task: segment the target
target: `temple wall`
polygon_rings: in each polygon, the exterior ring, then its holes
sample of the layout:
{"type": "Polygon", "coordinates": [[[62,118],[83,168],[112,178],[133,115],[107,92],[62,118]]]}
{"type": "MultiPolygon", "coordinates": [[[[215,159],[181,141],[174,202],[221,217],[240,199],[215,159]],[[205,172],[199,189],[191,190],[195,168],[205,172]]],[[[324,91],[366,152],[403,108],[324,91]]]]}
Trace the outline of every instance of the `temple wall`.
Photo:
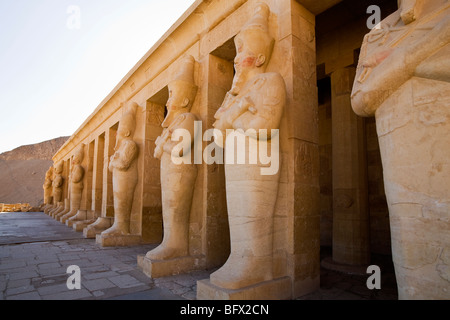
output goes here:
{"type": "MultiPolygon", "coordinates": [[[[324,1],[320,7],[315,1],[264,0],[270,6],[269,29],[275,45],[267,70],[281,73],[286,85],[287,101],[281,122],[280,135],[281,172],[273,225],[273,270],[275,278],[289,277],[291,296],[295,298],[318,289],[320,282],[320,245],[354,249],[354,245],[332,233],[336,222],[336,193],[344,188],[356,194],[358,206],[352,217],[340,221],[350,229],[369,227],[367,234],[360,237],[369,241],[369,252],[390,253],[389,217],[385,198],[380,154],[375,122],[369,119],[358,119],[351,111],[349,96],[359,50],[364,35],[368,31],[365,24],[367,16],[347,16],[339,1],[324,1]],[[347,167],[336,164],[346,162],[345,156],[338,159],[333,152],[344,145],[354,156],[353,160],[358,166],[347,167]],[[356,137],[360,140],[337,140],[336,122],[346,129],[346,124],[354,123],[348,137],[356,137]],[[343,112],[337,118],[336,107],[343,112]],[[347,180],[335,177],[346,176],[347,180]]],[[[198,0],[133,68],[53,157],[54,162],[65,161],[63,199],[68,197],[70,160],[79,145],[85,144],[85,158],[82,164],[85,170],[81,209],[87,211],[91,217],[108,220],[109,226],[114,220],[114,203],[112,173],[107,168],[115,147],[118,125],[125,111],[126,102],[134,102],[138,105],[134,138],[139,150],[137,159],[138,179],[131,211],[130,231],[144,243],[160,243],[163,236],[160,161],[154,157],[155,141],[161,134],[168,96],[168,85],[178,70],[181,59],[188,53],[196,60],[194,77],[198,90],[191,112],[201,121],[203,133],[213,125],[215,115],[232,84],[234,74],[233,61],[236,54],[233,39],[252,15],[257,0],[204,1],[198,0]]],[[[198,172],[189,219],[189,255],[195,257],[203,268],[219,268],[226,260],[230,252],[230,242],[225,185],[224,164],[206,165],[197,165],[198,172]]],[[[210,142],[202,141],[201,152],[210,142]]],[[[391,9],[393,1],[386,1],[391,9]]]]}

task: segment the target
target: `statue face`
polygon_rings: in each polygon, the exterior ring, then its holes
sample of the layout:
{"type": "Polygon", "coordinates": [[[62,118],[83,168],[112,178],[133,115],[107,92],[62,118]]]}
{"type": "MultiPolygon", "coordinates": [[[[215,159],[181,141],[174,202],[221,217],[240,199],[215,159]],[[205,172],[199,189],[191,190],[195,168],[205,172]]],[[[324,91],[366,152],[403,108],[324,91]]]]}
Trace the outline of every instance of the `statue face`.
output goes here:
{"type": "Polygon", "coordinates": [[[168,128],[175,118],[177,114],[181,111],[182,112],[187,112],[189,111],[188,107],[191,100],[188,98],[190,90],[192,90],[192,86],[186,82],[180,81],[174,81],[169,84],[169,97],[166,105],[168,113],[162,125],[163,128],[168,128]]]}
{"type": "Polygon", "coordinates": [[[74,164],[81,164],[82,161],[84,157],[84,151],[83,149],[79,149],[74,155],[72,160],[74,164]]]}
{"type": "Polygon", "coordinates": [[[51,179],[51,178],[53,175],[53,167],[51,167],[46,173],[46,177],[47,179],[51,179]]]}
{"type": "Polygon", "coordinates": [[[130,136],[130,131],[127,127],[127,126],[121,123],[119,126],[116,136],[116,144],[114,150],[117,151],[120,149],[121,143],[124,139],[130,136]]]}
{"type": "Polygon", "coordinates": [[[238,35],[235,40],[237,54],[234,61],[234,65],[236,73],[233,80],[233,87],[232,91],[237,94],[242,88],[248,80],[250,71],[255,70],[256,66],[257,55],[251,50],[245,38],[239,35],[238,35]]]}
{"type": "Polygon", "coordinates": [[[171,111],[182,109],[185,108],[189,104],[188,93],[185,87],[181,81],[177,81],[169,85],[169,98],[166,105],[168,109],[169,113],[171,111]]]}
{"type": "Polygon", "coordinates": [[[270,55],[270,47],[267,39],[267,35],[260,31],[262,30],[248,29],[237,35],[235,39],[235,43],[237,54],[234,61],[234,65],[236,73],[233,80],[233,86],[231,92],[237,94],[251,77],[256,72],[260,73],[265,71],[267,56],[270,55]]]}
{"type": "Polygon", "coordinates": [[[57,163],[56,163],[54,167],[54,172],[57,174],[61,174],[63,170],[63,163],[62,161],[57,163]]]}

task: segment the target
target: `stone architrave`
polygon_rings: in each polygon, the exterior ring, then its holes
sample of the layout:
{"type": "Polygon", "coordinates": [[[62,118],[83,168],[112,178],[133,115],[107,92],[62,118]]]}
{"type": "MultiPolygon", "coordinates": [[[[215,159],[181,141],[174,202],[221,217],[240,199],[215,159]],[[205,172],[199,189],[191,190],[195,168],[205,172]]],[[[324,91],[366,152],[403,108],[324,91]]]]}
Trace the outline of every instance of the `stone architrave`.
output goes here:
{"type": "Polygon", "coordinates": [[[138,175],[137,160],[139,149],[137,144],[133,139],[136,127],[136,114],[138,106],[135,102],[131,102],[125,105],[124,113],[119,123],[116,140],[115,153],[111,158],[108,167],[113,176],[114,215],[114,222],[111,228],[107,229],[97,236],[97,242],[104,246],[120,246],[136,244],[140,242],[141,237],[130,233],[130,221],[135,191],[138,180],[138,175]]]}
{"type": "Polygon", "coordinates": [[[161,174],[162,208],[164,234],[162,243],[155,249],[147,253],[141,264],[143,271],[152,278],[166,276],[183,272],[191,271],[200,265],[194,263],[195,258],[189,256],[189,226],[191,206],[197,174],[197,168],[192,159],[192,150],[194,143],[195,135],[194,131],[196,116],[190,112],[197,93],[197,87],[194,81],[194,74],[195,60],[191,55],[183,57],[180,70],[173,81],[168,84],[169,98],[166,105],[168,113],[162,124],[163,134],[156,140],[155,157],[161,160],[161,174]],[[187,130],[191,138],[189,151],[185,149],[176,154],[172,151],[180,142],[172,141],[172,134],[179,129],[187,130]],[[186,163],[180,163],[182,158],[191,160],[186,163]],[[187,155],[182,153],[188,151],[187,155]]]}
{"type": "MultiPolygon", "coordinates": [[[[210,276],[210,283],[200,282],[198,297],[209,298],[224,296],[223,292],[228,290],[246,292],[247,299],[264,299],[272,296],[272,290],[287,291],[277,296],[290,296],[290,285],[285,285],[288,278],[274,279],[273,272],[273,223],[279,183],[279,172],[273,175],[261,175],[261,168],[266,167],[258,161],[256,165],[249,163],[249,148],[236,143],[238,148],[245,148],[246,164],[225,163],[226,192],[231,244],[231,253],[225,264],[210,276]]],[[[272,141],[271,130],[279,128],[286,101],[286,86],[283,78],[279,73],[273,72],[267,73],[266,69],[273,50],[274,40],[269,34],[268,23],[270,9],[265,3],[258,3],[253,17],[235,38],[237,55],[234,61],[236,72],[231,89],[226,96],[222,105],[215,115],[216,121],[213,127],[225,133],[227,129],[243,130],[236,135],[244,135],[247,147],[251,139],[256,139],[258,143],[264,139],[270,149],[272,141]],[[267,130],[267,138],[259,134],[261,128],[267,130]],[[256,136],[247,133],[249,129],[256,130],[256,136]]],[[[228,153],[229,136],[225,141],[225,153],[228,153]]]]}
{"type": "Polygon", "coordinates": [[[83,189],[84,187],[83,180],[85,172],[84,168],[81,164],[84,158],[84,145],[81,145],[77,150],[73,157],[72,162],[72,169],[70,175],[70,211],[66,214],[60,218],[60,221],[65,224],[67,220],[75,216],[80,208],[83,189]]]}
{"type": "Polygon", "coordinates": [[[450,2],[443,0],[401,0],[397,11],[382,21],[380,25],[365,36],[352,94],[352,107],[359,116],[375,116],[383,166],[385,186],[390,215],[393,258],[400,299],[450,299],[450,82],[450,2]]]}
{"type": "Polygon", "coordinates": [[[65,162],[61,161],[54,165],[54,178],[52,182],[53,203],[54,207],[53,209],[49,211],[49,215],[53,217],[57,211],[64,208],[62,200],[62,188],[64,181],[64,177],[63,179],[62,174],[64,167],[64,163],[65,162]]]}
{"type": "Polygon", "coordinates": [[[53,196],[52,187],[53,167],[50,167],[46,173],[45,175],[45,179],[43,187],[44,191],[44,203],[41,209],[43,212],[48,213],[47,209],[51,207],[52,203],[53,196]]]}

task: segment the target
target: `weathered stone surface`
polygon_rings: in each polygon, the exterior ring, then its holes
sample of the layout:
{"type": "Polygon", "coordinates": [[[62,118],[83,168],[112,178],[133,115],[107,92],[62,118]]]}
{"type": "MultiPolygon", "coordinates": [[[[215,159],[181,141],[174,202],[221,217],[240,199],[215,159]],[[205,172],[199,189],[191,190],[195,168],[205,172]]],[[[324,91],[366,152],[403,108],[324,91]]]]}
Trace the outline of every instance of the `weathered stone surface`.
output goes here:
{"type": "MultiPolygon", "coordinates": [[[[231,247],[231,253],[225,265],[211,275],[210,281],[215,286],[233,290],[273,280],[273,218],[278,191],[279,175],[279,167],[275,173],[264,175],[261,169],[266,166],[259,164],[249,164],[250,150],[237,142],[234,150],[229,149],[230,135],[225,140],[225,157],[227,152],[245,149],[246,164],[236,164],[234,159],[225,159],[225,172],[231,247]]],[[[286,99],[286,92],[284,80],[279,73],[265,73],[273,49],[274,39],[269,35],[268,24],[270,9],[266,4],[258,3],[255,8],[254,15],[235,38],[237,55],[234,61],[236,72],[231,89],[228,93],[221,107],[216,113],[214,127],[222,131],[225,138],[227,129],[255,130],[266,129],[268,133],[266,145],[272,146],[270,131],[274,129],[278,131],[286,99]]],[[[238,141],[240,136],[247,145],[253,139],[261,141],[260,133],[256,131],[257,137],[251,136],[247,133],[237,133],[238,141]]]]}
{"type": "MultiPolygon", "coordinates": [[[[193,194],[198,171],[197,166],[192,160],[195,135],[195,126],[196,116],[190,112],[197,93],[197,87],[194,81],[195,59],[188,54],[181,62],[180,71],[168,85],[169,93],[169,99],[166,104],[168,111],[167,115],[161,126],[164,128],[162,135],[156,139],[154,156],[161,160],[161,177],[162,209],[164,232],[163,241],[158,247],[147,253],[146,259],[162,262],[179,258],[184,262],[177,268],[186,268],[186,271],[194,269],[194,265],[190,266],[189,261],[193,260],[188,257],[190,252],[189,247],[190,232],[189,225],[193,194]],[[185,130],[189,133],[190,141],[183,141],[187,146],[174,155],[174,149],[180,143],[171,138],[176,130],[185,130]],[[186,159],[186,163],[181,163],[182,159],[186,159]]],[[[152,278],[164,275],[170,275],[170,271],[179,273],[181,271],[168,267],[163,273],[157,270],[156,263],[149,263],[154,267],[146,269],[150,273],[152,278]]]]}
{"type": "Polygon", "coordinates": [[[450,202],[450,170],[448,165],[450,136],[449,82],[450,8],[447,1],[433,0],[400,1],[398,10],[382,22],[380,28],[367,34],[364,41],[352,96],[353,109],[361,116],[375,116],[383,164],[385,185],[391,224],[393,258],[395,265],[400,299],[446,299],[450,297],[446,251],[450,243],[450,222],[448,218],[450,202]],[[398,29],[394,33],[392,27],[398,29]]]}

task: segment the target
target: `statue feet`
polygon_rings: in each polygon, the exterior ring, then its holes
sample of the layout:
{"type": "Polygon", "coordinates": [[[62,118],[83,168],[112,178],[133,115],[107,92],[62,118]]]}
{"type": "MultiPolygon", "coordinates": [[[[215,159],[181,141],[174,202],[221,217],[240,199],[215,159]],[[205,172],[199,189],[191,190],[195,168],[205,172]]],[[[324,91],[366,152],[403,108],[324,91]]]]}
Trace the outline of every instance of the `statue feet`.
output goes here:
{"type": "Polygon", "coordinates": [[[272,261],[271,257],[239,257],[235,258],[230,256],[226,263],[218,270],[211,275],[210,278],[211,283],[222,288],[234,290],[239,289],[263,282],[273,280],[272,265],[272,261]]]}
{"type": "Polygon", "coordinates": [[[125,223],[115,222],[112,227],[106,230],[101,233],[102,236],[125,236],[130,235],[129,229],[129,225],[125,223]]]}
{"type": "Polygon", "coordinates": [[[168,260],[176,258],[183,257],[188,255],[188,251],[187,248],[181,247],[170,247],[163,244],[161,244],[161,245],[147,253],[145,258],[152,260],[168,260]]]}

